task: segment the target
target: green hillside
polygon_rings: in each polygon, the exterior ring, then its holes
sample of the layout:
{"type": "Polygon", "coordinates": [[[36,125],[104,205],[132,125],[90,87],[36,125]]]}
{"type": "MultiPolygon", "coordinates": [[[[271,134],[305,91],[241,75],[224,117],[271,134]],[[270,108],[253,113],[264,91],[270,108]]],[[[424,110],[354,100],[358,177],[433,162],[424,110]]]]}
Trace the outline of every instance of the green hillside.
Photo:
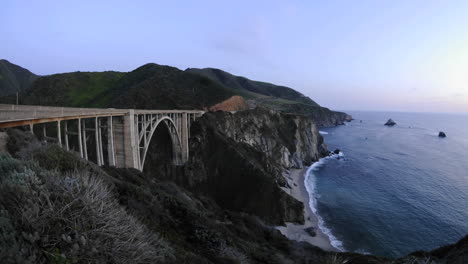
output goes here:
{"type": "Polygon", "coordinates": [[[109,71],[107,72],[76,72],[51,75],[38,78],[28,90],[23,93],[21,102],[24,104],[32,104],[56,106],[65,106],[76,107],[80,106],[97,107],[103,107],[107,105],[110,99],[106,94],[126,73],[114,72],[109,71]]]}
{"type": "Polygon", "coordinates": [[[278,102],[279,104],[300,103],[315,106],[320,106],[311,99],[289,87],[275,85],[270,83],[255,81],[240,76],[236,76],[218,69],[210,68],[198,69],[194,68],[190,68],[185,71],[203,75],[227,87],[247,95],[246,99],[267,99],[268,102],[278,102]]]}
{"type": "MultiPolygon", "coordinates": [[[[151,109],[206,109],[235,95],[243,96],[251,108],[260,106],[279,111],[307,116],[316,122],[320,126],[330,126],[340,124],[352,118],[344,113],[332,111],[319,105],[308,97],[290,88],[263,82],[253,81],[243,77],[236,76],[217,69],[188,69],[183,71],[173,67],[150,63],[142,66],[130,72],[116,72],[112,71],[100,72],[77,72],[57,74],[39,77],[26,89],[21,89],[20,104],[78,107],[99,107],[151,109]]],[[[0,97],[0,102],[9,103],[14,103],[15,99],[12,95],[0,97]]]]}
{"type": "Polygon", "coordinates": [[[226,99],[235,94],[232,91],[203,76],[182,71],[176,68],[154,64],[146,64],[128,73],[116,72],[76,72],[50,75],[41,77],[34,82],[30,89],[23,92],[21,97],[22,104],[80,107],[103,107],[126,108],[153,109],[203,109],[226,99]]]}
{"type": "Polygon", "coordinates": [[[327,108],[321,106],[309,98],[291,88],[258,81],[253,81],[244,77],[236,76],[218,69],[209,68],[199,69],[190,68],[185,71],[202,75],[207,77],[240,95],[245,97],[251,107],[260,106],[279,111],[307,116],[313,120],[319,126],[333,126],[344,122],[353,118],[345,113],[333,111],[327,108]]]}

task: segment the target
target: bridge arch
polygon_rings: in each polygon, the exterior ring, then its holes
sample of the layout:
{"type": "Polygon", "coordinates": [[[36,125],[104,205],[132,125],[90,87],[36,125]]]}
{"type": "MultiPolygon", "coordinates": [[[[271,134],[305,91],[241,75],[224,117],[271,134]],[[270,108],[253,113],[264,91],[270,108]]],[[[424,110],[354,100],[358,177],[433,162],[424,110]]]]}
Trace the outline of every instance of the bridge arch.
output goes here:
{"type": "Polygon", "coordinates": [[[148,150],[152,139],[154,134],[158,128],[162,125],[166,127],[170,136],[172,145],[172,162],[176,165],[180,165],[182,162],[182,145],[181,136],[178,128],[175,121],[170,117],[166,115],[162,116],[151,116],[150,120],[148,120],[144,117],[147,122],[143,122],[142,129],[141,133],[139,133],[139,139],[140,145],[143,144],[142,148],[142,152],[140,155],[140,166],[141,170],[143,170],[148,150]]]}

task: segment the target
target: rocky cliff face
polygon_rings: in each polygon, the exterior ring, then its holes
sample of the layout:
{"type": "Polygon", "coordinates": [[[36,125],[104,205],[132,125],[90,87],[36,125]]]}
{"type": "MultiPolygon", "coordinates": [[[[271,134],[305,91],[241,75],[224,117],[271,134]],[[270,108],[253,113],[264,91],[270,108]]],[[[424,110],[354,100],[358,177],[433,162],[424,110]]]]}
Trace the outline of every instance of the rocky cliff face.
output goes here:
{"type": "Polygon", "coordinates": [[[245,143],[262,152],[276,163],[281,165],[284,169],[293,168],[301,168],[305,165],[309,165],[328,153],[322,137],[318,132],[316,125],[309,119],[301,116],[281,113],[263,108],[258,108],[254,110],[238,112],[234,114],[218,112],[207,115],[203,121],[208,123],[236,142],[245,143]]]}
{"type": "Polygon", "coordinates": [[[342,112],[333,111],[327,108],[323,107],[315,107],[307,105],[301,104],[292,104],[288,106],[288,108],[283,111],[294,113],[301,115],[306,116],[313,120],[315,124],[319,127],[327,127],[339,125],[343,125],[346,122],[350,122],[353,118],[349,114],[342,112]]]}
{"type": "MultiPolygon", "coordinates": [[[[327,150],[322,138],[313,122],[308,118],[280,113],[265,109],[259,108],[254,110],[243,111],[235,113],[223,112],[208,112],[194,123],[191,130],[190,149],[190,160],[182,171],[167,174],[167,169],[157,169],[173,180],[191,190],[210,197],[222,207],[230,210],[252,214],[261,218],[265,223],[273,225],[280,225],[286,222],[294,222],[303,223],[303,204],[290,196],[279,187],[288,186],[283,175],[288,168],[296,168],[308,165],[327,154],[327,150]]],[[[164,164],[157,160],[148,160],[149,164],[164,164]]],[[[156,170],[152,166],[151,171],[156,170]]]]}

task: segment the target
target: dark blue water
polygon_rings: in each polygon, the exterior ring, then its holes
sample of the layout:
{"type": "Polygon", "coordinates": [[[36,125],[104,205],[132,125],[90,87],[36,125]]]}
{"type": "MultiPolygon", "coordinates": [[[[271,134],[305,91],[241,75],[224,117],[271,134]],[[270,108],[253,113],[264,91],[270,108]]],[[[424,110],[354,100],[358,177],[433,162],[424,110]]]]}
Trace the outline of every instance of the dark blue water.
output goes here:
{"type": "Polygon", "coordinates": [[[312,207],[318,211],[322,221],[322,228],[331,235],[334,245],[348,251],[362,252],[395,257],[405,255],[416,250],[430,250],[449,243],[454,243],[468,233],[468,115],[366,112],[350,112],[356,120],[344,126],[320,130],[327,132],[324,136],[329,149],[339,148],[344,155],[340,158],[329,158],[318,163],[312,168],[306,180],[309,190],[315,198],[311,202],[312,207]],[[389,117],[398,123],[393,127],[387,127],[383,125],[389,117]],[[447,138],[437,137],[439,131],[446,131],[447,138]]]}

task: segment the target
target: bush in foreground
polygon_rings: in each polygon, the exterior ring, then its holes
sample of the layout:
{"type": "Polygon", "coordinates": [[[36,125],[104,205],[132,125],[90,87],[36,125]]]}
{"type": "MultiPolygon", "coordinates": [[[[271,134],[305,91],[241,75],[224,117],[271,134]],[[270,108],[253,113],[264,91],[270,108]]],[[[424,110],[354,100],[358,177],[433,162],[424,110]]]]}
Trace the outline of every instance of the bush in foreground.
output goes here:
{"type": "Polygon", "coordinates": [[[36,163],[16,160],[8,155],[0,154],[0,231],[0,259],[5,263],[42,263],[46,262],[59,263],[157,263],[164,262],[172,258],[172,248],[162,239],[150,231],[134,217],[130,215],[120,206],[107,185],[100,178],[91,176],[88,172],[78,171],[64,175],[42,169],[36,163]]]}

